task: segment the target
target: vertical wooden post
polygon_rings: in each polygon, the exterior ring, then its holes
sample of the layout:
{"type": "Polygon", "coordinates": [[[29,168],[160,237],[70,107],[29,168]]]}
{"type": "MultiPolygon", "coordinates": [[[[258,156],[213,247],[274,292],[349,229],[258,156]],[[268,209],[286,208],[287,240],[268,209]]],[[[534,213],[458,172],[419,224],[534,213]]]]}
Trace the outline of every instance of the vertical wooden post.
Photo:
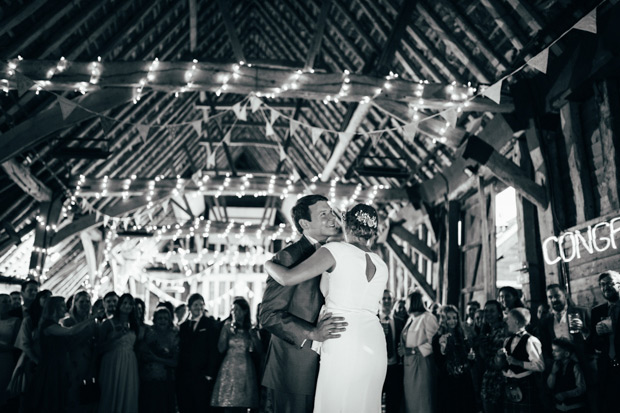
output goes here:
{"type": "MultiPolygon", "coordinates": [[[[480,210],[480,226],[482,256],[481,258],[485,297],[485,300],[495,299],[496,278],[495,263],[493,259],[495,255],[495,243],[490,243],[495,237],[491,235],[491,231],[489,223],[491,219],[491,210],[494,210],[493,206],[494,196],[491,197],[491,207],[487,209],[487,197],[485,193],[483,178],[480,176],[477,177],[478,199],[480,210]]],[[[494,216],[493,218],[493,226],[494,228],[494,216]]],[[[495,232],[493,228],[493,233],[495,232]]]]}
{"type": "Polygon", "coordinates": [[[595,98],[599,111],[599,127],[604,167],[604,179],[600,186],[601,196],[601,210],[605,202],[603,198],[607,198],[609,211],[620,209],[620,168],[618,163],[620,147],[618,132],[618,120],[616,120],[620,108],[620,104],[617,90],[618,86],[615,81],[607,80],[594,83],[595,98]]]}
{"type": "Polygon", "coordinates": [[[462,285],[461,284],[462,275],[461,272],[461,253],[458,236],[459,236],[458,229],[461,213],[461,207],[459,201],[450,201],[448,209],[448,238],[447,242],[448,246],[447,261],[447,286],[446,303],[458,306],[460,298],[462,285]]]}

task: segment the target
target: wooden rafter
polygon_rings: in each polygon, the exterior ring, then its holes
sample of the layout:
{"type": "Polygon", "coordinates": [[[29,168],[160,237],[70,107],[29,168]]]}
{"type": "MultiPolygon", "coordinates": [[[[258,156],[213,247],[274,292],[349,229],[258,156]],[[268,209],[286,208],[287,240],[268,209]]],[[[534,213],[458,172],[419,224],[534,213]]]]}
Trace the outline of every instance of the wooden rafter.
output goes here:
{"type": "Polygon", "coordinates": [[[400,262],[404,265],[414,278],[419,285],[430,298],[434,301],[436,297],[436,293],[431,286],[427,283],[426,278],[423,274],[420,273],[412,261],[410,257],[406,255],[402,248],[398,244],[390,234],[387,238],[387,243],[390,248],[394,253],[400,262]]]}
{"type": "Polygon", "coordinates": [[[332,4],[332,0],[322,0],[321,10],[316,24],[316,28],[308,54],[305,61],[304,70],[307,71],[314,68],[314,63],[317,56],[320,50],[323,37],[330,9],[332,4]]]}
{"type": "Polygon", "coordinates": [[[237,32],[230,13],[228,1],[224,0],[217,0],[226,28],[226,30],[230,40],[235,58],[238,62],[245,61],[245,59],[241,44],[239,40],[237,32]]]}

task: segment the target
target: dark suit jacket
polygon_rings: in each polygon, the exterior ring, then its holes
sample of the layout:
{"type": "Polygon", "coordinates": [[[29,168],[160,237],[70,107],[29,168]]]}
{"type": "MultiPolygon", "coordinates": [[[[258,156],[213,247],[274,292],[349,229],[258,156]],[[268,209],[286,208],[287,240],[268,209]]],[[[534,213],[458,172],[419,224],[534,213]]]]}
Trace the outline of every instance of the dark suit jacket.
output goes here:
{"type": "MultiPolygon", "coordinates": [[[[554,320],[555,314],[551,312],[540,321],[537,329],[538,337],[541,342],[543,355],[545,360],[545,364],[548,368],[552,367],[552,342],[555,338],[554,325],[554,320]]],[[[591,346],[589,346],[589,340],[584,339],[582,334],[573,334],[573,343],[575,346],[576,354],[581,360],[587,353],[591,353],[591,346]]],[[[567,313],[578,313],[584,324],[584,326],[591,335],[593,331],[589,311],[585,308],[568,305],[567,313]]]]}
{"type": "MultiPolygon", "coordinates": [[[[596,324],[605,318],[609,316],[609,304],[605,303],[595,307],[592,310],[592,334],[593,338],[592,342],[593,346],[597,352],[600,352],[601,359],[608,360],[609,356],[609,349],[610,345],[609,340],[609,335],[598,335],[596,332],[596,324]]],[[[620,317],[616,317],[616,320],[612,319],[613,328],[617,335],[615,341],[616,357],[620,359],[620,317]]]]}
{"type": "MultiPolygon", "coordinates": [[[[324,299],[319,288],[320,276],[294,286],[282,286],[269,276],[262,303],[260,318],[262,327],[272,334],[262,383],[265,387],[290,393],[304,395],[314,395],[318,368],[318,354],[311,350],[309,341],[301,348],[302,343],[307,339],[309,332],[316,324],[324,299]]],[[[290,268],[303,261],[315,252],[315,248],[303,235],[300,240],[277,253],[273,261],[290,268]]]]}
{"type": "MultiPolygon", "coordinates": [[[[401,335],[406,321],[399,317],[395,317],[394,315],[390,315],[390,319],[394,321],[394,344],[397,351],[398,345],[400,342],[401,335]]],[[[397,356],[399,364],[403,362],[402,357],[398,356],[397,356]]]]}
{"type": "Polygon", "coordinates": [[[210,376],[215,380],[217,376],[219,364],[219,356],[217,345],[220,331],[220,327],[218,323],[213,317],[207,316],[203,316],[194,330],[190,319],[187,320],[180,325],[179,334],[179,351],[178,374],[180,378],[191,378],[197,375],[203,376],[210,376]]]}

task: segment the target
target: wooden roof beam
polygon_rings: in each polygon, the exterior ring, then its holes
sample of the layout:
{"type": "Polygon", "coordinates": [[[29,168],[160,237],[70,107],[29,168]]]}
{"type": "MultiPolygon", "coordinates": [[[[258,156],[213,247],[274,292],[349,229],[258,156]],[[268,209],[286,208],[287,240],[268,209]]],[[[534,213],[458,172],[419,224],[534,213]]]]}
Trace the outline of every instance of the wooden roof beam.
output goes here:
{"type": "Polygon", "coordinates": [[[306,72],[314,68],[314,63],[317,56],[320,50],[323,37],[330,9],[332,4],[332,0],[322,0],[322,3],[320,13],[316,25],[315,33],[305,62],[304,69],[306,72]]]}
{"type": "Polygon", "coordinates": [[[220,9],[232,47],[235,58],[238,62],[245,61],[245,59],[240,41],[239,40],[235,27],[233,23],[227,0],[217,0],[220,9]]]}
{"type": "Polygon", "coordinates": [[[1,164],[2,169],[6,172],[10,179],[15,183],[27,194],[31,196],[36,200],[40,202],[51,201],[52,193],[51,189],[41,182],[37,177],[33,175],[29,169],[18,163],[13,159],[9,159],[1,164]]]}
{"type": "Polygon", "coordinates": [[[388,235],[387,242],[389,247],[399,260],[411,274],[415,280],[429,297],[434,301],[436,297],[436,294],[432,287],[428,284],[424,275],[420,273],[414,264],[411,260],[411,258],[407,256],[403,250],[394,239],[392,235],[388,235]]]}
{"type": "Polygon", "coordinates": [[[197,7],[196,0],[188,0],[189,4],[189,25],[190,31],[189,29],[190,45],[189,49],[192,53],[195,51],[197,43],[197,7]]]}

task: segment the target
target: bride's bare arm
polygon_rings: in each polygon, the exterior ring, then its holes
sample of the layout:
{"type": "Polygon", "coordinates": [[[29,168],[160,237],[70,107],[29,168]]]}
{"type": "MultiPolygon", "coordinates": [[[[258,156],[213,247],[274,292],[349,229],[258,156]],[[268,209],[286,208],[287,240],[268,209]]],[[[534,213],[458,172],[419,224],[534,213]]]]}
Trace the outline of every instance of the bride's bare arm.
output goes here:
{"type": "Polygon", "coordinates": [[[308,258],[293,268],[287,268],[281,265],[277,264],[270,260],[265,263],[265,270],[275,281],[284,286],[289,286],[298,284],[322,274],[323,272],[333,270],[336,264],[334,257],[328,249],[321,248],[308,258]]]}

